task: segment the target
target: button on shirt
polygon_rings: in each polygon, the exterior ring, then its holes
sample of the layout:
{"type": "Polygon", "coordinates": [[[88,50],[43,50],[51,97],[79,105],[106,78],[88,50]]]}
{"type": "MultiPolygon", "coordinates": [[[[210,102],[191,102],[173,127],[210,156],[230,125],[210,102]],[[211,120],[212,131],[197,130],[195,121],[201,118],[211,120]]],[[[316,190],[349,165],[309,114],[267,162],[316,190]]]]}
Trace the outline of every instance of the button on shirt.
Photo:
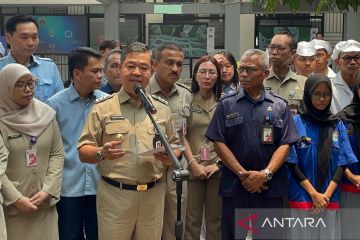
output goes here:
{"type": "Polygon", "coordinates": [[[336,75],[334,79],[332,79],[332,93],[333,93],[331,105],[330,109],[333,114],[335,114],[341,110],[346,106],[351,103],[353,97],[353,93],[346,82],[343,80],[340,70],[336,75]]]}
{"type": "MultiPolygon", "coordinates": [[[[63,82],[61,79],[58,69],[55,63],[51,59],[47,58],[43,58],[35,56],[31,56],[30,64],[27,66],[29,70],[38,80],[38,84],[35,90],[35,97],[41,101],[45,101],[56,93],[64,89],[63,82]]],[[[8,64],[11,63],[16,63],[16,61],[11,54],[11,50],[6,57],[0,58],[0,70],[8,64]]]]}
{"type": "Polygon", "coordinates": [[[56,112],[56,116],[61,133],[65,151],[65,159],[61,195],[65,197],[76,197],[96,194],[97,184],[100,176],[96,168],[96,164],[87,164],[80,161],[77,148],[77,143],[88,115],[94,104],[97,99],[108,95],[98,90],[93,91],[87,100],[83,100],[78,93],[72,83],[70,87],[60,92],[46,101],[56,112]]]}
{"type": "MultiPolygon", "coordinates": [[[[240,164],[247,170],[255,170],[259,171],[265,169],[270,161],[273,154],[280,145],[295,143],[298,138],[290,110],[285,101],[281,98],[268,91],[263,91],[259,101],[252,100],[241,87],[238,93],[229,95],[223,98],[218,105],[216,111],[208,128],[206,133],[206,137],[213,141],[222,142],[231,150],[240,164]],[[263,144],[261,141],[261,130],[267,115],[269,106],[272,110],[272,118],[271,123],[274,128],[273,136],[274,144],[263,144]]],[[[233,197],[247,192],[243,187],[238,177],[231,170],[224,166],[221,179],[220,188],[220,195],[224,197],[233,197]]],[[[277,197],[286,195],[286,187],[287,173],[284,164],[274,175],[271,181],[268,182],[269,189],[260,193],[268,196],[277,197]]]]}

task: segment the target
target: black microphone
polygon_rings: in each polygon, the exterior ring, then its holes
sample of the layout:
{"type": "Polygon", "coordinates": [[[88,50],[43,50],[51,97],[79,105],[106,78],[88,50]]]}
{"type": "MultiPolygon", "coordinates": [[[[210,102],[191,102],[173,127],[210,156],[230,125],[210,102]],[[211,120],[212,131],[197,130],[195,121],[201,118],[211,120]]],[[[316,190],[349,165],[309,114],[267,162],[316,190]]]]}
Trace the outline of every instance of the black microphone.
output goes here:
{"type": "Polygon", "coordinates": [[[143,104],[145,109],[152,114],[156,114],[157,112],[157,111],[150,99],[148,97],[143,89],[139,83],[136,83],[134,86],[134,90],[136,94],[140,97],[141,101],[143,104]]]}

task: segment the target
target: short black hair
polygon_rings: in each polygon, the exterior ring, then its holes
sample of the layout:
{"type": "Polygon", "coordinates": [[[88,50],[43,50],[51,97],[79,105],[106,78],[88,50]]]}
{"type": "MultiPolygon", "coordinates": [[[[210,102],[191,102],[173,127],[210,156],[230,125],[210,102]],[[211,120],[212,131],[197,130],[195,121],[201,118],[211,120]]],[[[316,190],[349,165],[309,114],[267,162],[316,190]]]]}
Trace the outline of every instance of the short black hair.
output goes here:
{"type": "Polygon", "coordinates": [[[290,32],[286,31],[279,31],[281,32],[277,32],[274,36],[279,35],[287,35],[290,39],[290,45],[289,43],[290,49],[297,49],[298,42],[297,38],[294,37],[290,32]]]}
{"type": "Polygon", "coordinates": [[[71,51],[68,62],[68,72],[71,79],[73,78],[73,70],[77,69],[82,70],[88,65],[88,58],[93,57],[100,60],[102,56],[99,51],[93,49],[88,47],[80,47],[71,51]]]}
{"type": "Polygon", "coordinates": [[[130,43],[126,48],[125,51],[122,52],[121,57],[121,62],[122,64],[125,60],[127,55],[130,53],[136,52],[137,53],[143,53],[150,52],[150,51],[149,47],[145,44],[140,42],[132,42],[134,43],[130,43]]]}
{"type": "Polygon", "coordinates": [[[105,51],[107,49],[115,49],[116,47],[120,47],[120,42],[118,40],[114,39],[106,39],[104,40],[99,44],[98,49],[100,51],[105,51]]]}
{"type": "Polygon", "coordinates": [[[7,20],[5,28],[6,28],[6,32],[12,35],[16,30],[16,28],[17,24],[24,23],[29,23],[31,22],[35,24],[38,29],[39,27],[39,26],[37,22],[33,16],[32,15],[18,14],[14,16],[7,20]]]}
{"type": "Polygon", "coordinates": [[[155,60],[159,62],[160,61],[162,56],[162,52],[167,49],[170,50],[178,51],[179,52],[183,52],[183,48],[175,43],[169,42],[170,43],[165,43],[160,45],[155,48],[154,52],[154,56],[155,60]]]}

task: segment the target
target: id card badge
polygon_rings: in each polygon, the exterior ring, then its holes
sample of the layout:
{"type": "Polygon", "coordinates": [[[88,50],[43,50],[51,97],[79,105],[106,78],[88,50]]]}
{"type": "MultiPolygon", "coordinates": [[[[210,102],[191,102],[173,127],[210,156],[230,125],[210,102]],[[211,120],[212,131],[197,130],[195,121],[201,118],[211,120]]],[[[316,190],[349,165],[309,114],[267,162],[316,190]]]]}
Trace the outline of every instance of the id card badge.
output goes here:
{"type": "Polygon", "coordinates": [[[262,144],[273,144],[274,130],[273,125],[264,125],[262,126],[261,135],[261,140],[262,144]]]}
{"type": "Polygon", "coordinates": [[[203,160],[207,161],[210,160],[210,148],[208,144],[207,145],[207,140],[205,140],[203,145],[201,147],[200,155],[200,159],[203,160]]]}
{"type": "Polygon", "coordinates": [[[26,150],[26,166],[29,167],[37,166],[38,165],[37,154],[36,149],[28,149],[30,150],[26,150]]]}

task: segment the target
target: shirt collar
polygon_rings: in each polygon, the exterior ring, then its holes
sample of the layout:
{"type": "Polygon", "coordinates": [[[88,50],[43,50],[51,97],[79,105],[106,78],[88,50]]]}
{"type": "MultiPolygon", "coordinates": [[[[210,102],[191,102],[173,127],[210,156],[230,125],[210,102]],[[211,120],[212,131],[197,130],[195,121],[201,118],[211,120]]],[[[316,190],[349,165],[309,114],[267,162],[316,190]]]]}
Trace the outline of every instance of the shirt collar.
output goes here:
{"type": "MultiPolygon", "coordinates": [[[[69,96],[70,103],[71,102],[75,100],[78,99],[82,100],[81,96],[79,94],[75,88],[72,82],[71,85],[70,85],[68,90],[69,96]]],[[[92,91],[89,95],[89,99],[94,98],[96,99],[96,95],[95,91],[92,91]]]]}
{"type": "MultiPolygon", "coordinates": [[[[156,79],[156,75],[155,72],[150,80],[150,84],[149,82],[150,88],[150,93],[153,94],[161,92],[162,94],[162,91],[158,83],[158,80],[156,79]]],[[[172,88],[170,96],[174,94],[175,93],[179,95],[179,91],[175,83],[172,87],[172,88]]]]}
{"type": "Polygon", "coordinates": [[[118,95],[119,100],[120,98],[120,104],[124,103],[132,99],[125,91],[124,88],[121,88],[119,92],[117,93],[118,95]]]}
{"type": "Polygon", "coordinates": [[[294,73],[289,67],[288,70],[287,74],[282,82],[280,79],[275,73],[273,69],[273,68],[272,66],[269,70],[270,72],[268,78],[268,79],[272,78],[276,78],[278,81],[283,83],[284,82],[290,79],[293,79],[297,81],[296,73],[294,73]]]}
{"type": "MultiPolygon", "coordinates": [[[[30,61],[29,66],[34,65],[32,64],[39,65],[40,63],[40,62],[35,56],[31,55],[30,57],[30,61]]],[[[17,63],[15,59],[12,54],[12,53],[11,49],[8,53],[7,58],[8,56],[9,62],[13,63],[17,63]]]]}
{"type": "MultiPolygon", "coordinates": [[[[266,100],[273,102],[274,102],[274,98],[269,92],[268,90],[267,92],[263,86],[263,90],[262,93],[260,97],[256,102],[260,102],[266,100]]],[[[240,87],[239,91],[236,95],[236,99],[234,100],[238,101],[243,98],[246,97],[249,101],[254,102],[246,93],[244,89],[245,88],[240,87]]]]}

